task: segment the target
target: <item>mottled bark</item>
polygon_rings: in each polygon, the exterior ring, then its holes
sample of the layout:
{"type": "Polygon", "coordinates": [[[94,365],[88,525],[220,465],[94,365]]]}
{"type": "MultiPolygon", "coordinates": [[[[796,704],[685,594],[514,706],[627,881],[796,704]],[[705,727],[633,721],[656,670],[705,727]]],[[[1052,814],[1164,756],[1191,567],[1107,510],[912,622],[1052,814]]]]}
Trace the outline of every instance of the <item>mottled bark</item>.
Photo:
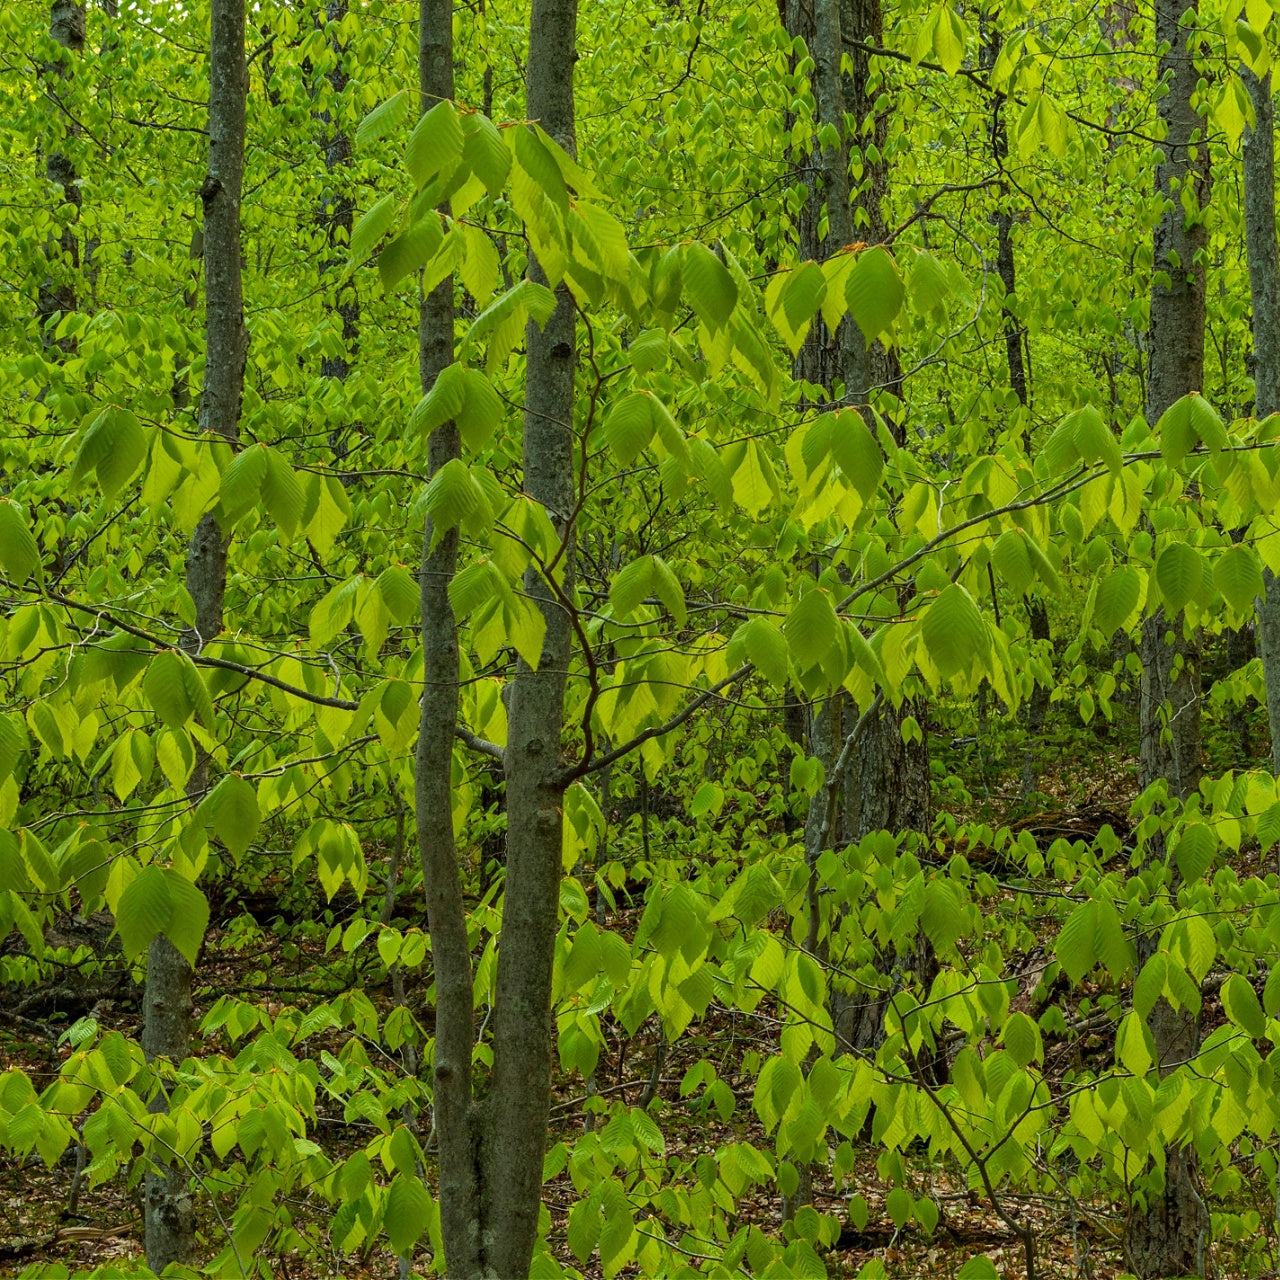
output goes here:
{"type": "MultiPolygon", "coordinates": [[[[71,206],[71,212],[59,236],[49,244],[47,251],[52,274],[38,288],[37,309],[42,329],[57,316],[75,310],[78,302],[73,276],[79,264],[79,248],[74,227],[82,201],[73,159],[63,149],[59,139],[75,137],[74,112],[64,116],[55,104],[50,110],[51,125],[45,164],[46,179],[58,189],[63,204],[71,206]]],[[[58,60],[41,68],[41,78],[46,94],[55,101],[60,99],[71,74],[73,60],[83,54],[86,37],[86,13],[84,5],[73,0],[53,0],[50,10],[50,37],[64,52],[58,60]]],[[[52,335],[45,331],[46,344],[52,343],[52,335]]]]}
{"type": "MultiPolygon", "coordinates": [[[[344,266],[354,218],[354,203],[347,176],[352,155],[351,138],[334,120],[331,112],[320,113],[327,186],[318,211],[318,221],[325,234],[329,250],[324,269],[334,271],[344,266]]],[[[354,280],[342,280],[339,284],[329,306],[340,320],[343,343],[343,354],[323,356],[321,363],[321,376],[345,380],[357,348],[359,327],[359,302],[354,280]]],[[[346,88],[348,77],[343,60],[345,47],[334,44],[335,61],[327,76],[335,98],[346,88]]],[[[348,8],[347,0],[329,0],[325,11],[328,23],[337,24],[345,18],[348,8]]],[[[333,441],[338,457],[346,456],[345,442],[338,436],[333,441]]]]}
{"type": "MultiPolygon", "coordinates": [[[[1260,419],[1280,411],[1280,248],[1277,244],[1275,194],[1274,115],[1270,73],[1261,79],[1242,68],[1242,77],[1250,93],[1255,115],[1255,127],[1246,130],[1244,142],[1244,210],[1252,315],[1255,391],[1254,416],[1260,419]]],[[[1259,642],[1265,677],[1268,719],[1271,735],[1273,772],[1280,775],[1280,583],[1269,569],[1264,571],[1264,595],[1257,603],[1259,642]]]]}
{"type": "MultiPolygon", "coordinates": [[[[845,775],[844,838],[852,843],[875,831],[928,833],[932,825],[927,699],[905,699],[899,707],[882,706],[860,735],[845,775]],[[908,715],[916,717],[921,729],[920,742],[904,743],[901,724],[908,715]]],[[[909,973],[926,991],[939,970],[936,954],[926,935],[920,932],[876,958],[876,967],[885,979],[885,989],[872,994],[860,989],[832,996],[833,1025],[843,1049],[873,1053],[884,1040],[884,1018],[890,993],[909,973]]]]}
{"type": "MultiPolygon", "coordinates": [[[[213,0],[211,14],[208,172],[201,193],[204,210],[204,262],[206,286],[206,361],[200,408],[200,429],[236,443],[248,336],[244,326],[241,278],[240,218],[247,87],[244,0],[213,0]]],[[[162,1057],[179,1062],[189,1053],[192,1012],[190,965],[165,937],[159,936],[150,944],[144,1005],[143,1047],[149,1060],[162,1057]]],[[[195,1220],[186,1171],[176,1168],[160,1168],[147,1175],[145,1225],[147,1264],[158,1273],[171,1262],[188,1262],[194,1250],[195,1220]]],[[[196,652],[221,630],[226,574],[226,541],[214,515],[203,516],[193,535],[187,555],[186,585],[195,606],[195,623],[183,637],[184,648],[196,652]]],[[[208,787],[208,757],[199,749],[187,794],[194,804],[208,787]]],[[[162,1095],[152,1105],[164,1108],[162,1095]]]]}
{"type": "MultiPolygon", "coordinates": [[[[574,588],[574,530],[568,522],[574,495],[573,424],[576,332],[574,305],[566,286],[557,287],[555,309],[542,330],[532,321],[527,329],[527,374],[523,436],[524,491],[544,507],[565,544],[557,567],[558,587],[549,583],[535,565],[526,574],[525,589],[547,623],[538,669],[520,663],[513,683],[505,761],[508,818],[505,890],[494,1009],[494,1066],[487,1106],[482,1167],[487,1269],[497,1277],[527,1276],[537,1235],[552,1065],[551,985],[561,869],[564,775],[561,747],[564,696],[572,639],[571,618],[560,598],[571,599],[574,588]]],[[[573,77],[576,34],[576,0],[533,0],[527,84],[527,111],[563,149],[575,152],[573,77]]],[[[535,261],[530,275],[545,280],[535,261]]]]}
{"type": "MultiPolygon", "coordinates": [[[[437,986],[433,1097],[439,1152],[441,1227],[449,1275],[462,1278],[483,1275],[477,1135],[471,1081],[474,1038],[472,970],[464,901],[453,827],[451,772],[459,696],[459,643],[448,588],[456,570],[459,537],[455,527],[437,538],[431,518],[426,519],[420,577],[420,599],[424,662],[424,683],[416,761],[415,798],[417,833],[437,986]]],[[[419,12],[420,103],[424,113],[440,99],[453,96],[452,0],[422,0],[419,12]]],[[[419,335],[420,381],[425,394],[454,359],[454,283],[451,275],[421,300],[419,335]]],[[[458,428],[451,421],[434,430],[427,449],[430,476],[461,453],[458,428]]]]}
{"type": "MultiPolygon", "coordinates": [[[[1198,83],[1192,47],[1193,29],[1179,24],[1179,9],[1156,8],[1156,43],[1169,46],[1158,69],[1169,90],[1157,106],[1166,134],[1156,176],[1156,190],[1165,206],[1154,232],[1146,416],[1153,425],[1176,400],[1201,388],[1204,364],[1206,232],[1200,212],[1208,197],[1208,151],[1192,97],[1198,83]]],[[[1142,640],[1143,675],[1140,714],[1143,785],[1164,777],[1173,795],[1184,798],[1197,788],[1201,769],[1199,656],[1194,645],[1185,639],[1180,618],[1171,626],[1162,609],[1144,622],[1142,640]]]]}
{"type": "MultiPolygon", "coordinates": [[[[800,216],[799,245],[801,259],[827,258],[854,241],[854,232],[845,123],[844,79],[840,73],[843,48],[840,0],[786,0],[785,19],[788,35],[804,39],[813,61],[812,85],[818,126],[831,125],[837,132],[837,141],[813,149],[803,175],[809,194],[800,216]],[[818,233],[825,212],[827,227],[825,238],[818,233]]],[[[842,403],[865,405],[871,385],[871,366],[866,344],[855,322],[846,316],[832,336],[817,316],[796,361],[795,376],[832,394],[838,385],[843,387],[842,403]]]]}
{"type": "MultiPolygon", "coordinates": [[[[1167,47],[1158,67],[1169,91],[1157,105],[1166,132],[1155,186],[1165,205],[1155,230],[1148,353],[1147,416],[1152,424],[1177,400],[1202,386],[1205,324],[1204,226],[1199,212],[1208,198],[1208,150],[1192,99],[1197,84],[1192,27],[1180,25],[1181,7],[1156,7],[1156,43],[1167,47]]],[[[1182,618],[1170,621],[1161,608],[1143,623],[1141,640],[1140,745],[1143,786],[1164,778],[1173,797],[1185,799],[1197,789],[1201,771],[1199,654],[1196,645],[1187,639],[1182,618]]],[[[1135,1205],[1125,1228],[1125,1249],[1130,1265],[1141,1280],[1193,1274],[1208,1219],[1200,1193],[1195,1148],[1167,1149],[1163,1180],[1152,1170],[1154,1192],[1146,1206],[1135,1205]]],[[[1163,1072],[1196,1053],[1200,1029],[1193,1014],[1159,999],[1147,1020],[1163,1072]]],[[[1154,939],[1144,935],[1139,946],[1140,965],[1154,949],[1154,939]]]]}

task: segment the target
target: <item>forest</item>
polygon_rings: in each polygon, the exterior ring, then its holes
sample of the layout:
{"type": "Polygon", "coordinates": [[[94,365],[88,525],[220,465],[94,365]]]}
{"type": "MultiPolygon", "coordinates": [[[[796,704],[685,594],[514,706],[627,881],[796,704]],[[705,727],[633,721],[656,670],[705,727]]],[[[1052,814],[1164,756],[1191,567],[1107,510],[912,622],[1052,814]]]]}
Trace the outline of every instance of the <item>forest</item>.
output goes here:
{"type": "Polygon", "coordinates": [[[0,9],[0,1270],[25,1277],[782,1278],[1097,1280],[1280,1276],[1280,578],[1280,285],[1271,58],[1280,47],[1279,0],[289,0],[14,0],[0,9]]]}

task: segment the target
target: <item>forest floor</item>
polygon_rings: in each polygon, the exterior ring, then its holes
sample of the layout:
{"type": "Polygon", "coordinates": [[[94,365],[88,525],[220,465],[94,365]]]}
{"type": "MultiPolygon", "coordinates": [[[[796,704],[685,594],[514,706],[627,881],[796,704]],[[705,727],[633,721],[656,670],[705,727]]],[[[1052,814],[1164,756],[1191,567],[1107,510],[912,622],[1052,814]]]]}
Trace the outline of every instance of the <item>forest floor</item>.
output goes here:
{"type": "MultiPolygon", "coordinates": [[[[1123,1224],[1122,1206],[1005,1194],[998,1209],[946,1167],[914,1164],[912,1195],[932,1197],[940,1211],[939,1227],[929,1236],[913,1225],[898,1231],[886,1210],[890,1185],[867,1153],[844,1188],[815,1184],[814,1207],[842,1222],[841,1238],[823,1256],[831,1277],[855,1277],[867,1262],[878,1259],[890,1280],[954,1280],[969,1257],[986,1255],[1002,1278],[1021,1280],[1028,1275],[1023,1243],[1002,1213],[1031,1228],[1039,1280],[1114,1280],[1124,1274],[1119,1239],[1123,1224]],[[848,1220],[847,1203],[855,1190],[869,1202],[867,1220],[860,1230],[848,1220]]],[[[777,1025],[764,1005],[749,1017],[712,1006],[706,1018],[672,1046],[663,1048],[652,1018],[633,1038],[614,1025],[593,1085],[606,1098],[655,1107],[669,1150],[694,1155],[728,1141],[748,1141],[767,1151],[772,1147],[750,1108],[754,1080],[741,1074],[742,1051],[750,1046],[767,1055],[776,1041],[777,1025]],[[737,1111],[723,1124],[679,1095],[685,1069],[707,1056],[738,1097],[737,1111]]],[[[74,1151],[51,1169],[35,1156],[21,1164],[0,1160],[0,1276],[19,1274],[35,1262],[61,1263],[72,1271],[117,1265],[123,1270],[142,1257],[140,1197],[118,1178],[80,1192],[73,1213],[70,1202],[75,1175],[74,1151]]],[[[277,952],[283,940],[268,927],[256,932],[256,948],[216,926],[210,930],[202,963],[198,1015],[222,992],[307,1010],[305,990],[335,968],[319,937],[287,962],[277,952]]],[[[39,1089],[52,1080],[70,1049],[56,1040],[77,1012],[54,990],[42,1005],[25,992],[21,1001],[0,1007],[0,1071],[20,1066],[39,1089]]],[[[1132,790],[1132,771],[1123,768],[1083,789],[1077,777],[1048,781],[1041,811],[1018,819],[1041,839],[1087,837],[1102,821],[1123,820],[1132,790]]],[[[395,1262],[388,1249],[343,1256],[327,1246],[327,1209],[317,1200],[290,1200],[295,1222],[324,1246],[314,1256],[273,1256],[271,1273],[283,1280],[340,1276],[360,1280],[395,1275],[395,1262]]],[[[584,1124],[582,1080],[557,1075],[551,1142],[581,1134],[584,1124]]],[[[546,1195],[552,1217],[551,1248],[565,1265],[579,1266],[567,1246],[567,1211],[576,1197],[567,1173],[548,1184],[546,1195]]],[[[118,995],[94,1010],[102,1029],[139,1034],[138,991],[123,970],[118,995]]],[[[345,1123],[340,1109],[322,1117],[314,1136],[331,1156],[342,1159],[368,1141],[365,1128],[345,1123]]],[[[1221,1240],[1212,1246],[1211,1259],[1219,1277],[1276,1276],[1274,1251],[1268,1269],[1260,1269],[1257,1240],[1246,1255],[1221,1240]]],[[[777,1189],[765,1188],[743,1202],[738,1225],[751,1222],[778,1236],[783,1228],[777,1189]]],[[[353,968],[349,985],[362,987],[384,1015],[392,1005],[391,989],[366,986],[353,968]]],[[[989,795],[983,817],[988,823],[1016,799],[1013,791],[989,795]]],[[[202,1224],[209,1254],[221,1247],[219,1225],[211,1212],[202,1224]]],[[[629,935],[639,915],[634,908],[609,923],[629,935]]],[[[1263,1223],[1271,1222],[1270,1188],[1258,1187],[1263,1223]]],[[[204,1043],[204,1052],[225,1052],[229,1048],[220,1033],[204,1043]]],[[[1049,1050],[1046,1070],[1070,1056],[1049,1050]]],[[[420,1248],[416,1263],[425,1270],[429,1255],[420,1248]]],[[[599,1276],[594,1258],[583,1274],[599,1276]]],[[[328,989],[311,1001],[333,998],[328,989]]]]}

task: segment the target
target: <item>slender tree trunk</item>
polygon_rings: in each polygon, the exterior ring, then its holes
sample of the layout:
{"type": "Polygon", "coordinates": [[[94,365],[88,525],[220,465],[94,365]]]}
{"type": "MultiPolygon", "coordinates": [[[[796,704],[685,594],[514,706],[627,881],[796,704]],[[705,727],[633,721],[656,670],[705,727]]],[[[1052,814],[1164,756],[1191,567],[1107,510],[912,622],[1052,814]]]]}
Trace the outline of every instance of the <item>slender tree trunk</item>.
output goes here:
{"type": "MultiPolygon", "coordinates": [[[[1016,300],[1016,268],[1012,233],[1013,218],[1007,202],[1008,186],[1003,177],[1008,154],[1008,139],[1005,94],[993,94],[990,137],[992,157],[1001,176],[998,188],[998,205],[992,218],[997,240],[997,271],[1003,287],[1002,324],[1009,381],[1023,411],[1023,444],[1029,458],[1031,453],[1029,406],[1030,392],[1025,331],[1013,310],[1016,300]]],[[[1036,682],[1027,705],[1027,746],[1024,752],[1022,786],[1024,799],[1039,787],[1039,763],[1040,741],[1050,697],[1050,687],[1036,682]]],[[[1043,600],[1029,596],[1027,603],[1030,636],[1033,641],[1049,641],[1051,636],[1047,606],[1043,600]]],[[[1001,36],[993,27],[989,32],[983,46],[983,62],[986,67],[993,67],[1001,48],[1001,36]]]]}
{"type": "MultiPolygon", "coordinates": [[[[1179,24],[1180,7],[1156,7],[1156,41],[1167,49],[1158,66],[1169,91],[1157,106],[1167,133],[1155,184],[1165,206],[1155,233],[1148,362],[1147,417],[1153,424],[1170,405],[1202,384],[1205,323],[1204,225],[1188,215],[1208,199],[1207,145],[1191,99],[1197,83],[1192,27],[1179,24]]],[[[1180,619],[1169,620],[1161,609],[1144,621],[1141,641],[1143,668],[1140,708],[1142,782],[1145,786],[1163,777],[1173,797],[1185,800],[1197,788],[1201,770],[1199,654],[1180,619]]],[[[1201,1195],[1194,1147],[1168,1148],[1162,1179],[1154,1176],[1147,1204],[1133,1209],[1126,1227],[1125,1246],[1130,1264],[1141,1280],[1194,1274],[1208,1218],[1201,1195]]],[[[1150,1013],[1149,1022],[1162,1074],[1194,1055],[1199,1043],[1198,1019],[1184,1008],[1177,1010],[1161,998],[1150,1013]]],[[[1139,947],[1140,964],[1154,950],[1154,939],[1144,938],[1139,947]]]]}
{"type": "MultiPolygon", "coordinates": [[[[244,0],[213,0],[211,16],[208,174],[200,193],[204,208],[204,259],[206,286],[206,362],[200,409],[200,429],[236,443],[248,340],[243,317],[241,273],[240,220],[247,88],[244,0]]],[[[166,938],[159,934],[150,945],[144,1003],[143,1047],[148,1060],[163,1057],[179,1063],[189,1052],[192,1019],[191,966],[166,938]]],[[[147,1175],[145,1229],[148,1266],[158,1273],[171,1262],[189,1262],[194,1249],[194,1212],[185,1171],[169,1167],[147,1175]]],[[[226,540],[213,514],[204,516],[194,532],[187,556],[186,584],[195,606],[197,619],[182,641],[188,651],[197,651],[221,630],[226,574],[226,540]]],[[[193,804],[208,787],[208,756],[200,749],[187,792],[193,804]]],[[[153,1105],[164,1108],[162,1094],[153,1105]]]]}
{"type": "MultiPolygon", "coordinates": [[[[433,1101],[439,1149],[439,1191],[445,1256],[450,1276],[469,1278],[484,1274],[478,1139],[472,1099],[473,979],[464,900],[452,818],[452,756],[459,701],[459,643],[448,588],[457,568],[458,534],[455,527],[437,538],[430,516],[425,523],[420,593],[424,662],[424,685],[416,760],[415,800],[417,831],[437,987],[433,1101]]],[[[422,0],[419,11],[420,99],[423,113],[453,93],[452,0],[422,0]]],[[[453,361],[454,285],[451,275],[421,300],[419,339],[420,377],[424,393],[453,361]]],[[[436,428],[428,444],[428,471],[432,475],[462,452],[458,428],[451,421],[436,428]]]]}
{"type": "MultiPolygon", "coordinates": [[[[1241,72],[1255,111],[1255,127],[1246,131],[1244,143],[1244,210],[1251,299],[1256,392],[1254,414],[1259,419],[1280,411],[1280,254],[1276,232],[1274,136],[1274,114],[1270,73],[1261,80],[1246,68],[1241,72]]],[[[1270,728],[1273,772],[1280,775],[1280,582],[1269,569],[1264,571],[1264,595],[1257,604],[1259,639],[1265,678],[1268,719],[1270,728]]]]}
{"type": "MultiPolygon", "coordinates": [[[[494,1068],[485,1129],[484,1195],[495,1228],[487,1262],[495,1276],[527,1276],[537,1234],[544,1150],[549,1113],[552,1051],[551,986],[561,870],[564,776],[561,747],[563,705],[572,638],[571,617],[535,565],[526,572],[525,589],[547,623],[538,669],[519,663],[511,697],[505,767],[508,818],[506,880],[494,1010],[494,1068]]],[[[562,596],[571,600],[574,589],[574,531],[568,520],[574,493],[573,422],[576,343],[574,305],[566,286],[557,287],[555,309],[542,330],[530,321],[527,332],[527,378],[523,438],[524,492],[544,507],[565,544],[559,567],[562,596]]],[[[576,0],[533,0],[526,90],[528,115],[571,155],[575,153],[573,68],[576,54],[576,0]]],[[[531,263],[531,277],[546,281],[536,261],[531,263]]]]}
{"type": "MultiPolygon", "coordinates": [[[[418,829],[437,977],[435,1103],[440,1145],[440,1200],[446,1260],[450,1276],[491,1278],[527,1276],[536,1242],[551,1081],[551,977],[559,907],[564,769],[561,753],[564,696],[572,639],[571,620],[559,597],[573,594],[573,413],[576,334],[572,298],[562,285],[545,328],[529,325],[524,450],[524,492],[544,506],[565,542],[553,585],[531,566],[524,586],[547,622],[542,653],[536,670],[521,662],[510,686],[507,745],[503,754],[508,819],[505,891],[493,1020],[493,1072],[483,1106],[471,1096],[472,972],[452,822],[450,765],[458,702],[458,643],[446,588],[456,566],[457,534],[437,540],[428,522],[421,579],[425,672],[417,771],[418,829]]],[[[573,70],[576,29],[575,0],[533,0],[528,75],[528,113],[566,150],[574,150],[573,70]]],[[[450,0],[423,0],[420,11],[421,88],[424,108],[453,93],[450,0]]],[[[423,302],[420,340],[424,389],[452,360],[452,283],[447,281],[423,302]]],[[[460,452],[458,433],[451,423],[434,431],[428,458],[432,473],[460,452]]],[[[546,283],[536,261],[530,275],[546,283]]]]}
{"type": "MultiPolygon", "coordinates": [[[[79,265],[79,248],[74,227],[82,202],[74,161],[62,148],[57,138],[75,136],[76,127],[65,122],[76,113],[65,116],[53,106],[50,111],[51,128],[45,166],[46,178],[59,190],[63,204],[72,206],[72,212],[58,239],[49,243],[51,275],[38,286],[37,309],[43,332],[53,317],[76,310],[77,302],[74,274],[79,265]]],[[[59,60],[42,68],[41,77],[46,93],[52,98],[60,98],[72,73],[72,62],[83,54],[86,37],[86,13],[84,5],[73,0],[53,0],[50,9],[50,37],[64,52],[59,60]]],[[[44,331],[46,346],[52,343],[52,334],[44,331]]]]}
{"type": "MultiPolygon", "coordinates": [[[[330,252],[325,270],[336,270],[344,264],[353,224],[354,206],[348,175],[352,152],[350,138],[327,111],[320,113],[327,185],[318,213],[318,220],[325,233],[330,252]]],[[[340,282],[330,305],[342,324],[343,351],[341,355],[325,355],[321,362],[321,376],[345,380],[358,344],[359,302],[353,280],[340,282]]],[[[334,42],[335,63],[327,76],[335,97],[345,89],[348,79],[343,59],[346,48],[334,42]]],[[[339,24],[347,14],[348,0],[328,0],[326,15],[330,23],[339,24]]],[[[335,451],[340,458],[348,452],[344,440],[334,437],[335,451]]]]}

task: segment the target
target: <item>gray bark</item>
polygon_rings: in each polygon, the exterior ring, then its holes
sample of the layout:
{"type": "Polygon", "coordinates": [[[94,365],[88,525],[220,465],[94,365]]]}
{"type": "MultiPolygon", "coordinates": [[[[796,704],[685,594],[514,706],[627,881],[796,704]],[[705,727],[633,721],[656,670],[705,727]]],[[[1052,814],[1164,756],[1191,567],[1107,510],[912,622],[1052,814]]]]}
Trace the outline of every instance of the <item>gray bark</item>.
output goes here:
{"type": "MultiPolygon", "coordinates": [[[[494,1276],[527,1276],[536,1238],[550,1097],[552,1043],[551,984],[560,877],[564,770],[561,748],[564,697],[572,638],[571,618],[564,604],[535,564],[526,572],[525,591],[544,616],[547,630],[537,671],[520,662],[513,684],[504,766],[507,792],[506,880],[494,1010],[494,1066],[487,1116],[483,1167],[488,1267],[494,1276]]],[[[574,594],[574,531],[569,521],[574,498],[573,423],[576,343],[574,305],[566,286],[559,286],[553,313],[541,331],[532,321],[527,330],[527,375],[523,440],[524,491],[546,509],[564,544],[559,592],[567,602],[574,594]]],[[[526,112],[570,155],[576,151],[573,78],[576,37],[576,0],[532,0],[526,112]]],[[[546,280],[536,262],[531,262],[531,277],[546,280]]]]}
{"type": "MultiPolygon", "coordinates": [[[[1149,341],[1146,417],[1153,425],[1174,402],[1202,386],[1204,363],[1205,307],[1205,272],[1202,257],[1207,241],[1202,219],[1189,216],[1185,202],[1197,211],[1208,199],[1208,148],[1204,145],[1200,119],[1191,102],[1198,80],[1191,43],[1192,29],[1179,24],[1180,9],[1157,7],[1156,40],[1169,48],[1159,64],[1169,90],[1157,106],[1166,130],[1162,159],[1156,171],[1156,190],[1165,205],[1154,235],[1149,341]]],[[[1164,777],[1172,794],[1183,799],[1196,789],[1201,770],[1199,722],[1199,656],[1194,646],[1184,639],[1181,620],[1171,628],[1161,608],[1143,623],[1143,677],[1140,712],[1143,785],[1164,777]]]]}
{"type": "MultiPolygon", "coordinates": [[[[459,643],[448,588],[456,570],[459,537],[456,528],[445,533],[434,547],[434,525],[429,517],[425,524],[420,593],[424,664],[424,686],[416,761],[415,799],[417,832],[437,985],[433,1102],[439,1150],[441,1226],[449,1275],[469,1278],[483,1274],[477,1140],[471,1084],[474,1037],[472,972],[464,901],[453,828],[451,775],[453,743],[459,703],[459,643]]],[[[452,0],[421,0],[419,33],[420,95],[422,111],[453,95],[452,0]]],[[[420,379],[425,393],[453,360],[454,320],[453,280],[451,276],[421,300],[419,338],[420,379]]],[[[434,430],[428,448],[428,469],[431,476],[462,451],[457,426],[450,421],[434,430]]]]}
{"type": "MultiPolygon", "coordinates": [[[[244,325],[241,278],[240,217],[247,87],[244,0],[214,0],[211,13],[208,173],[203,187],[207,354],[200,408],[200,427],[234,444],[237,438],[247,338],[244,325]]],[[[149,947],[144,1009],[143,1047],[149,1061],[162,1056],[178,1063],[189,1053],[192,1017],[191,966],[166,938],[157,935],[149,947]]],[[[145,1233],[148,1266],[158,1273],[171,1262],[186,1263],[194,1252],[195,1214],[185,1172],[172,1166],[147,1173],[145,1233]]],[[[214,515],[205,515],[194,532],[187,556],[186,583],[196,609],[195,625],[182,639],[188,650],[198,650],[221,630],[226,573],[226,541],[214,515]]],[[[194,803],[207,787],[208,759],[201,750],[187,790],[194,803]]],[[[163,1108],[163,1094],[152,1105],[163,1108]]]]}
{"type": "MultiPolygon", "coordinates": [[[[325,269],[334,270],[343,267],[353,225],[354,205],[347,175],[352,155],[351,138],[325,112],[320,115],[323,132],[322,142],[328,185],[319,210],[319,221],[325,232],[331,252],[325,269]]],[[[344,380],[348,374],[358,341],[359,302],[354,280],[341,282],[330,306],[341,320],[344,351],[340,356],[326,355],[321,362],[321,376],[344,380]]],[[[342,58],[345,48],[335,47],[336,61],[327,76],[335,95],[340,94],[347,85],[348,77],[342,58]]],[[[329,23],[339,23],[347,15],[348,0],[328,0],[326,15],[329,23]]],[[[341,438],[334,441],[339,456],[345,456],[346,448],[341,438]]]]}
{"type": "MultiPolygon", "coordinates": [[[[564,767],[561,756],[564,693],[572,639],[571,620],[563,602],[573,593],[573,429],[575,326],[572,298],[562,285],[545,329],[528,326],[524,458],[524,492],[544,505],[565,542],[558,587],[531,566],[524,587],[548,624],[537,670],[521,662],[510,687],[504,770],[508,819],[505,891],[493,1020],[493,1072],[483,1105],[472,1099],[472,975],[463,898],[452,826],[450,765],[458,705],[458,641],[446,590],[457,561],[457,533],[442,537],[434,548],[428,522],[420,583],[425,665],[416,788],[418,831],[437,977],[435,1104],[440,1147],[440,1198],[446,1261],[450,1276],[496,1278],[528,1275],[537,1235],[551,1080],[551,978],[558,919],[564,767]]],[[[527,91],[528,111],[561,146],[574,150],[573,77],[576,24],[575,0],[535,0],[532,11],[527,91]]],[[[453,95],[450,0],[423,0],[420,10],[421,91],[424,108],[453,95]]],[[[447,281],[422,303],[420,338],[422,382],[426,389],[452,360],[453,284],[447,281]]],[[[428,466],[433,473],[460,452],[457,428],[448,423],[432,434],[428,466]]],[[[530,275],[546,282],[535,261],[530,275]]]]}
{"type": "MultiPolygon", "coordinates": [[[[39,285],[37,309],[42,328],[56,316],[75,310],[77,303],[74,273],[79,264],[79,249],[73,225],[83,201],[73,160],[53,139],[62,131],[74,137],[76,126],[64,124],[61,115],[56,112],[44,169],[48,181],[59,189],[63,203],[72,206],[73,211],[56,244],[49,244],[49,256],[55,273],[39,285]]],[[[67,53],[64,58],[42,68],[41,77],[48,95],[56,99],[70,74],[70,60],[83,54],[86,37],[86,14],[84,5],[70,0],[53,0],[50,9],[50,37],[67,53]]]]}
{"type": "MultiPolygon", "coordinates": [[[[1201,220],[1189,217],[1183,199],[1196,211],[1208,198],[1208,151],[1191,97],[1196,87],[1192,28],[1180,26],[1178,7],[1156,7],[1156,40],[1167,48],[1158,65],[1169,91],[1157,106],[1167,130],[1155,185],[1165,207],[1155,231],[1147,391],[1147,418],[1153,424],[1173,402],[1202,386],[1205,325],[1205,274],[1201,256],[1207,237],[1201,220]],[[1198,141],[1198,156],[1190,154],[1198,141]]],[[[1144,621],[1141,638],[1140,747],[1143,786],[1164,778],[1172,796],[1183,800],[1197,788],[1201,770],[1199,652],[1186,638],[1181,618],[1171,625],[1161,609],[1144,621]]],[[[1142,1280],[1194,1274],[1208,1218],[1198,1187],[1198,1169],[1194,1148],[1167,1149],[1163,1184],[1145,1206],[1135,1206],[1126,1225],[1124,1245],[1129,1264],[1142,1280]]],[[[1148,1017],[1162,1073],[1194,1054],[1200,1038],[1196,1017],[1160,999],[1148,1017]]],[[[1139,963],[1144,962],[1155,943],[1147,937],[1139,945],[1139,963]]]]}
{"type": "MultiPolygon", "coordinates": [[[[1244,142],[1244,211],[1251,300],[1256,393],[1254,415],[1260,419],[1280,411],[1280,249],[1277,245],[1275,195],[1274,116],[1270,74],[1261,80],[1245,68],[1241,72],[1255,111],[1255,127],[1246,130],[1244,142]]],[[[1280,774],[1280,583],[1269,569],[1264,571],[1264,595],[1258,602],[1259,641],[1265,677],[1268,720],[1271,732],[1273,772],[1280,774]]]]}

